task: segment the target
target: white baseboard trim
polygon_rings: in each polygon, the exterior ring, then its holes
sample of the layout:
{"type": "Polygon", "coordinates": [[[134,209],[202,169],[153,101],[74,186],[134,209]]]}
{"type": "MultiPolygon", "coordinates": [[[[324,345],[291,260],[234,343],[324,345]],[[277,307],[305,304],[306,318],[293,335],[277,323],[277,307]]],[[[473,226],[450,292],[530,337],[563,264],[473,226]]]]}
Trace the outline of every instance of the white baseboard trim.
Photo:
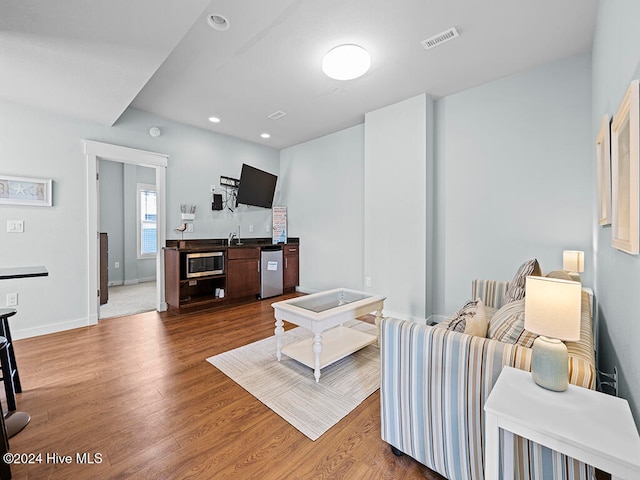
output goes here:
{"type": "Polygon", "coordinates": [[[116,286],[120,286],[123,285],[123,281],[122,280],[118,280],[118,281],[109,282],[108,285],[108,287],[116,286]]]}
{"type": "Polygon", "coordinates": [[[156,277],[152,277],[147,277],[136,279],[125,280],[123,283],[125,286],[130,285],[135,285],[141,283],[151,282],[156,281],[156,277]]]}
{"type": "Polygon", "coordinates": [[[403,320],[419,323],[426,323],[427,319],[421,317],[409,315],[397,312],[390,311],[385,309],[383,312],[383,317],[390,317],[403,320]]]}
{"type": "Polygon", "coordinates": [[[296,286],[296,291],[301,293],[310,294],[317,293],[323,290],[307,288],[307,287],[298,286],[297,288],[296,286]]]}
{"type": "Polygon", "coordinates": [[[16,340],[33,337],[55,333],[67,330],[89,326],[98,322],[91,323],[89,318],[83,318],[75,320],[45,325],[37,327],[21,329],[13,328],[16,324],[12,325],[12,338],[16,340]]]}
{"type": "Polygon", "coordinates": [[[430,322],[436,323],[440,323],[447,320],[450,317],[446,315],[437,314],[433,314],[428,317],[427,321],[430,322]]]}

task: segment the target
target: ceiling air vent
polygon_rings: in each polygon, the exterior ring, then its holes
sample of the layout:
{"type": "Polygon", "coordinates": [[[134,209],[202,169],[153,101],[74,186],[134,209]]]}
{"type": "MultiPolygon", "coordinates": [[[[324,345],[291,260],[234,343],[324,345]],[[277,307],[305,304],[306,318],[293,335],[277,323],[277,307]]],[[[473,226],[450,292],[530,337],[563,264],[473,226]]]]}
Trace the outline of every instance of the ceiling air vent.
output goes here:
{"type": "Polygon", "coordinates": [[[281,118],[286,115],[287,115],[287,113],[282,111],[276,111],[267,116],[267,118],[269,118],[273,120],[277,120],[281,118]]]}
{"type": "Polygon", "coordinates": [[[421,41],[421,43],[426,50],[428,50],[440,45],[445,42],[459,36],[459,34],[455,27],[451,27],[451,28],[445,31],[431,37],[425,40],[421,41]]]}

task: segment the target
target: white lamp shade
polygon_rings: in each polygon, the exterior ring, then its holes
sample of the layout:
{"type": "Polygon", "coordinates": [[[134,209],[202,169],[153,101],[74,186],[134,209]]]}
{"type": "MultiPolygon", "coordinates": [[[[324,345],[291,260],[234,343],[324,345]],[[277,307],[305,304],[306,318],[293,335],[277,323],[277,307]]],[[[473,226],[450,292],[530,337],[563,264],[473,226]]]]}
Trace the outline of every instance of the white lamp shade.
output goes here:
{"type": "Polygon", "coordinates": [[[576,272],[580,273],[584,271],[584,251],[576,251],[564,250],[563,253],[563,270],[571,272],[576,272]]]}
{"type": "Polygon", "coordinates": [[[524,328],[534,333],[552,338],[569,341],[577,341],[580,337],[581,293],[581,283],[552,278],[531,276],[526,278],[525,313],[524,328]]]}
{"type": "Polygon", "coordinates": [[[357,78],[361,76],[369,70],[371,63],[371,59],[369,53],[363,48],[358,45],[350,44],[346,44],[335,47],[326,54],[322,62],[322,69],[328,77],[338,80],[349,80],[357,78]]]}

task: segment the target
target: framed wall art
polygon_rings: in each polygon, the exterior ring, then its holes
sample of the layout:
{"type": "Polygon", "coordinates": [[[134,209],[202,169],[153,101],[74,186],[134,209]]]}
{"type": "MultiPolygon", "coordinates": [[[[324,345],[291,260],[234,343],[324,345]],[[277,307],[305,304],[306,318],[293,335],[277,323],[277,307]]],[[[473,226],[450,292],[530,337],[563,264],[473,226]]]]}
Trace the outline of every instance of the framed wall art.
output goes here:
{"type": "Polygon", "coordinates": [[[620,250],[632,254],[638,254],[640,238],[639,225],[639,166],[640,162],[639,133],[640,120],[639,115],[639,81],[634,79],[629,86],[613,118],[611,125],[612,199],[612,246],[620,250]]]}
{"type": "Polygon", "coordinates": [[[602,119],[600,130],[596,139],[597,182],[598,204],[598,220],[600,225],[607,225],[611,224],[611,160],[610,137],[610,119],[609,115],[604,115],[602,119]]]}
{"type": "Polygon", "coordinates": [[[52,206],[52,179],[43,179],[11,176],[0,174],[0,205],[19,205],[42,206],[52,206]]]}

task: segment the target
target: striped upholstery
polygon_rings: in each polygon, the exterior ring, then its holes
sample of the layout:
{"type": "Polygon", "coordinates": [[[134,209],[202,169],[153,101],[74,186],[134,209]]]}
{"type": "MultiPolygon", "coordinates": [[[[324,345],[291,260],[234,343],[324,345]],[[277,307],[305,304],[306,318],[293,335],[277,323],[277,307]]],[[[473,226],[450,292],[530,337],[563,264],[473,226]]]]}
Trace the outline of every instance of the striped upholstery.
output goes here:
{"type": "MultiPolygon", "coordinates": [[[[525,347],[392,318],[385,318],[381,324],[381,403],[382,439],[450,480],[483,480],[484,404],[503,366],[507,365],[530,371],[531,349],[525,347]]],[[[590,479],[593,469],[532,442],[517,437],[516,463],[519,467],[516,479],[590,479]]],[[[570,359],[570,383],[595,389],[595,377],[590,302],[589,295],[583,292],[581,340],[567,343],[570,359]]],[[[487,282],[475,281],[473,298],[479,297],[488,305],[499,306],[505,289],[504,282],[487,282]]]]}
{"type": "Polygon", "coordinates": [[[509,286],[509,282],[493,280],[474,280],[472,283],[472,294],[471,298],[475,299],[478,298],[482,299],[486,306],[489,306],[498,309],[502,307],[506,294],[506,292],[509,286]]]}

